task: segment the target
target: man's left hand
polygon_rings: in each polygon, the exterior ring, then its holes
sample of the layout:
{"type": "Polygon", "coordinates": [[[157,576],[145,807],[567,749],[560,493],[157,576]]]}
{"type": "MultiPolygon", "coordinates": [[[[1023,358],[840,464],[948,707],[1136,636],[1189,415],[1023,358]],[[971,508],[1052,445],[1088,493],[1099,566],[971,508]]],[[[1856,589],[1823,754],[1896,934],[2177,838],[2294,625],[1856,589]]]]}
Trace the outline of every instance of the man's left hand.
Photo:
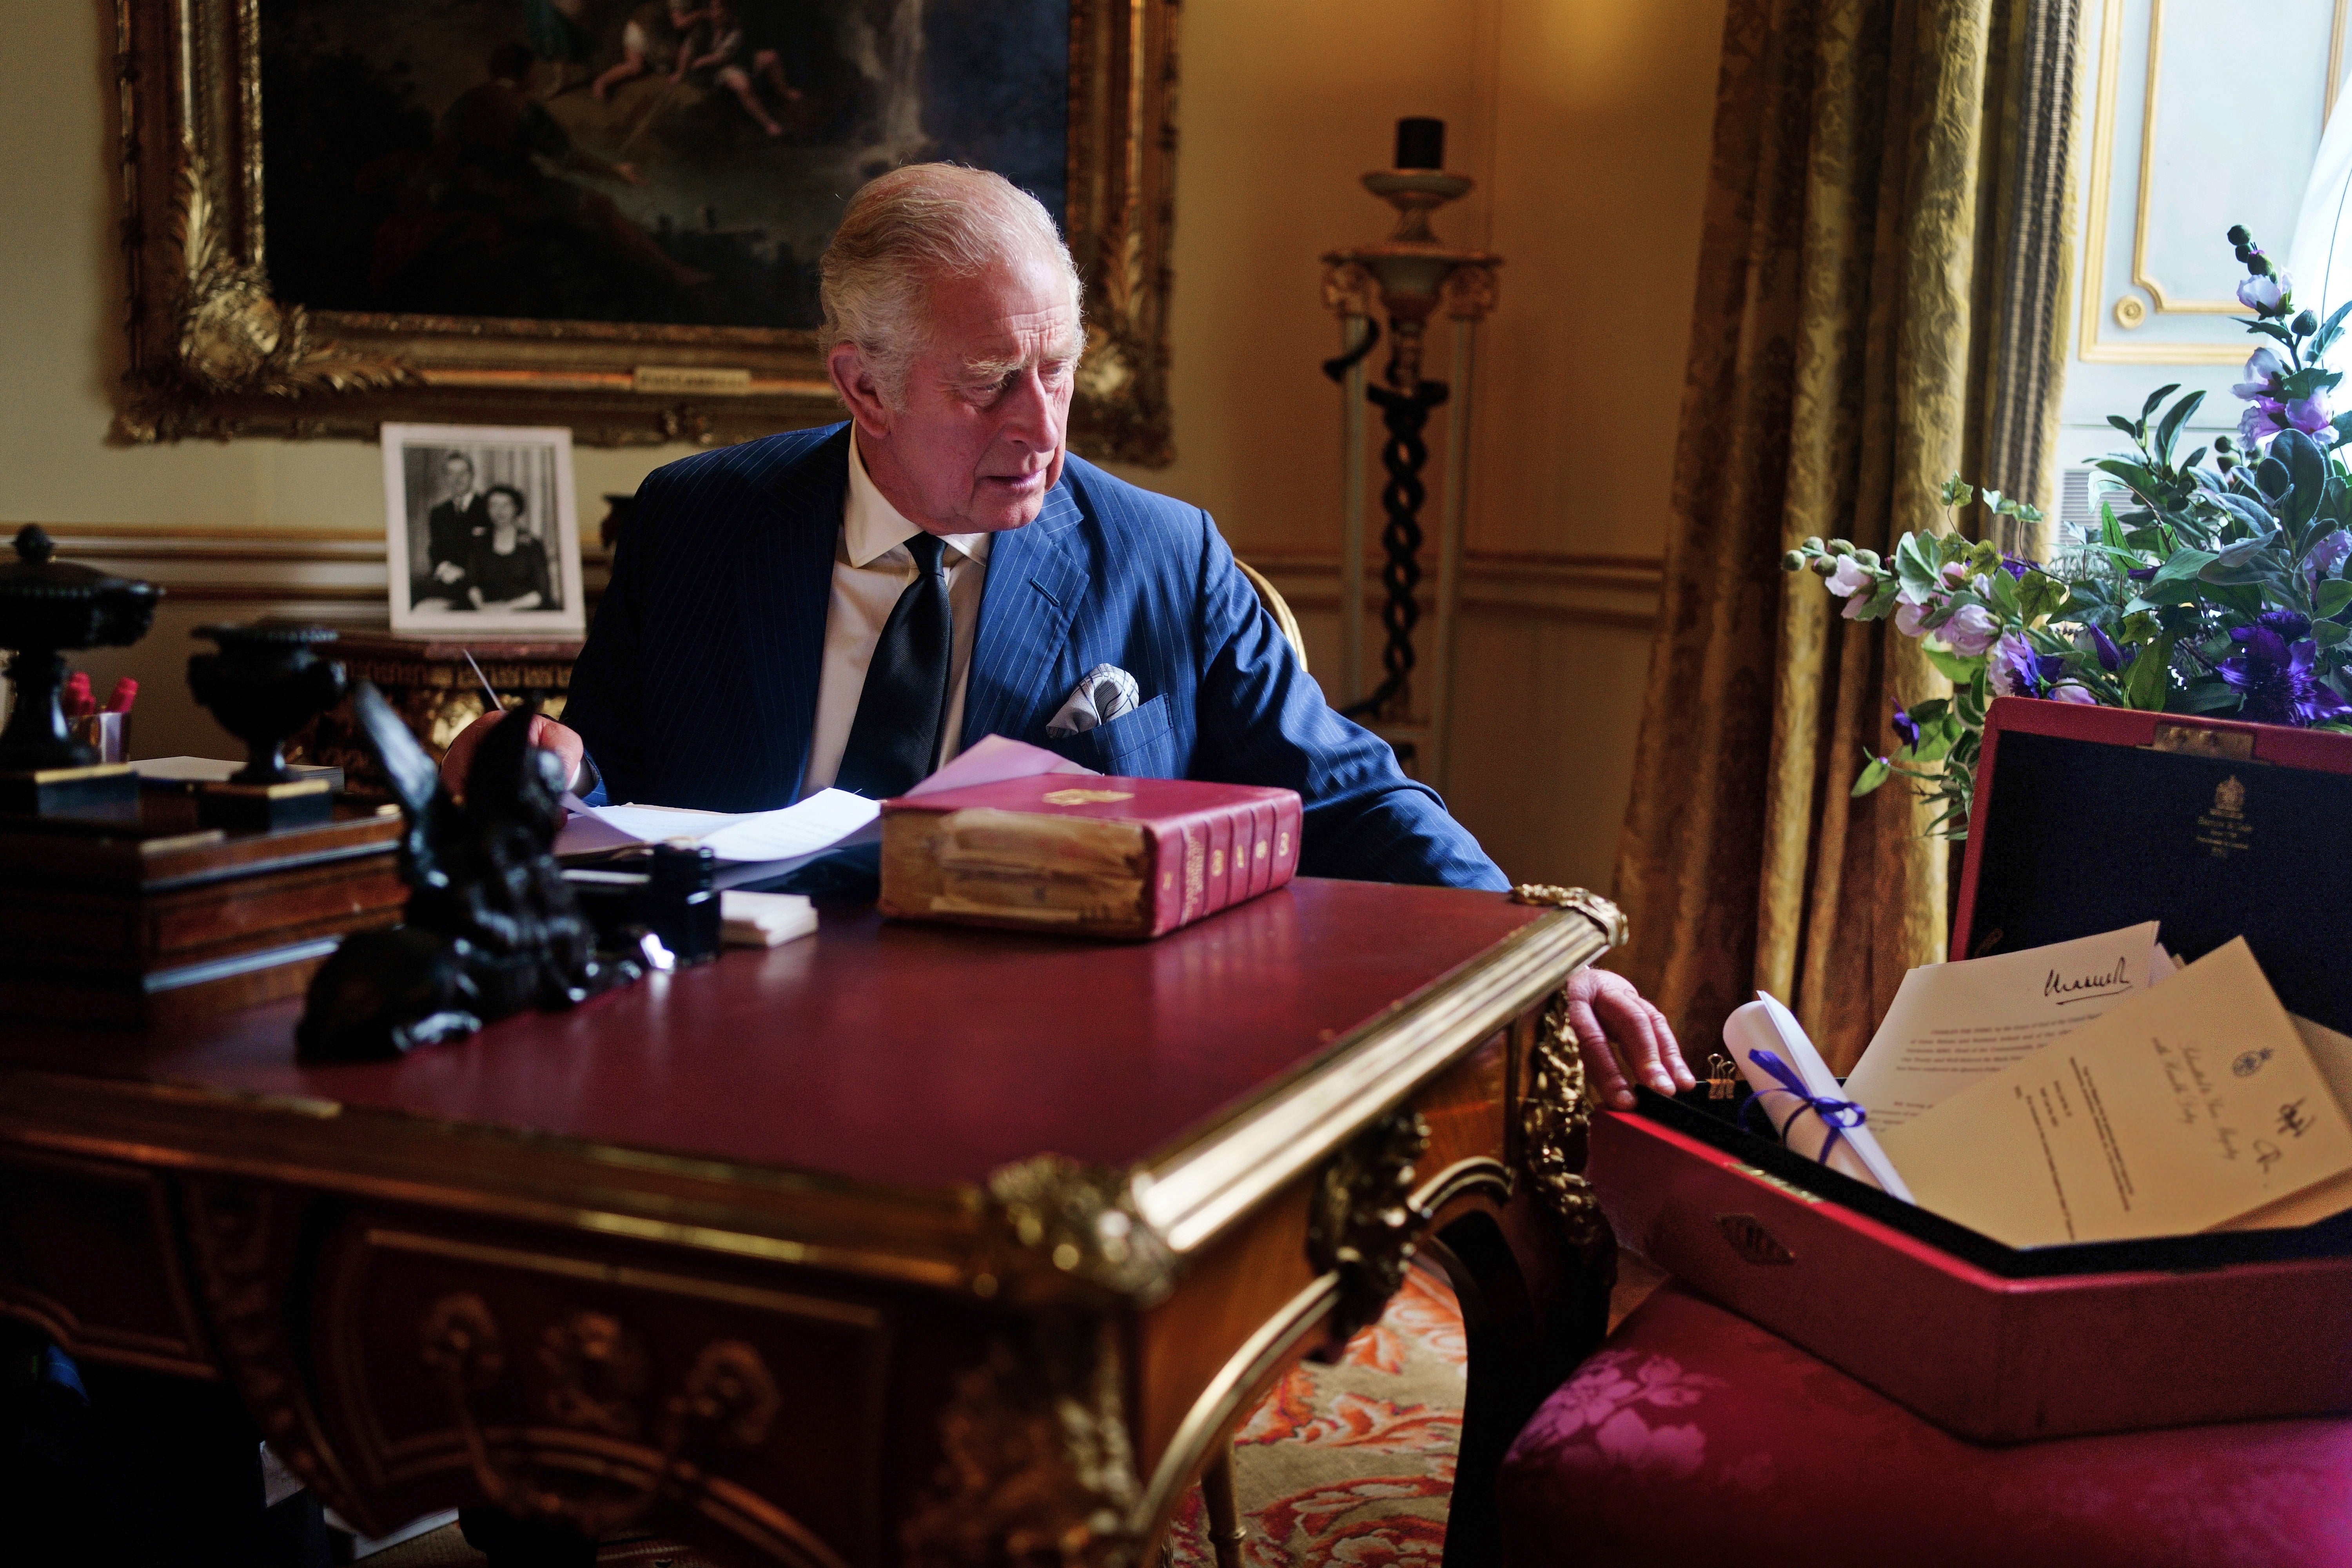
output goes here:
{"type": "Polygon", "coordinates": [[[1696,1088],[1696,1081],[1663,1013],[1640,995],[1631,982],[1613,973],[1587,967],[1571,976],[1564,988],[1570,1025],[1578,1040],[1591,1093],[1601,1103],[1617,1110],[1630,1110],[1636,1104],[1632,1084],[1638,1081],[1667,1096],[1696,1088]]]}

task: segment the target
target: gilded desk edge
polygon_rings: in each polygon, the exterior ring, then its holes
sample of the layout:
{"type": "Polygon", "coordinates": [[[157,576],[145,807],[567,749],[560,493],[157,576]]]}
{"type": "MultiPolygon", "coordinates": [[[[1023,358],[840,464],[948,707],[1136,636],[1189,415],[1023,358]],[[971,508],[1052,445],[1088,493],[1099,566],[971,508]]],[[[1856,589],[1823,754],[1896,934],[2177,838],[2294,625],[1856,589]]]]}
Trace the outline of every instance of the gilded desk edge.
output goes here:
{"type": "Polygon", "coordinates": [[[896,1188],[793,1169],[685,1156],[569,1137],[340,1105],[334,1101],[0,1068],[0,1145],[104,1160],[155,1172],[240,1176],[358,1199],[411,1205],[709,1253],[1028,1301],[1076,1296],[1149,1306],[1170,1291],[1184,1260],[1470,1051],[1612,944],[1606,922],[1580,908],[1532,921],[1471,961],[1335,1040],[1313,1060],[1124,1173],[1043,1154],[996,1172],[987,1188],[896,1188]]]}

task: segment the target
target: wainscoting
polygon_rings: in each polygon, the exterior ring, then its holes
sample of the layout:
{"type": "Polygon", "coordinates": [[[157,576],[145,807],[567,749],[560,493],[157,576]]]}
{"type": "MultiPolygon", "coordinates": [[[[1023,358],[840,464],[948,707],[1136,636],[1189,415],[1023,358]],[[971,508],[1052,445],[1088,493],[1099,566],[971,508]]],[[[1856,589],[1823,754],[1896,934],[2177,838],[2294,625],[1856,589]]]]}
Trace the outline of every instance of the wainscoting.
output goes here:
{"type": "MultiPolygon", "coordinates": [[[[1449,803],[1512,877],[1606,887],[1631,780],[1633,748],[1663,571],[1657,557],[1471,551],[1465,562],[1454,764],[1449,803]]],[[[44,523],[62,557],[156,581],[167,590],[154,629],[136,648],[96,650],[78,661],[102,693],[122,674],[142,683],[131,740],[135,755],[236,755],[236,745],[195,706],[185,687],[184,664],[197,625],[270,615],[344,626],[384,625],[386,581],[383,535],[378,531],[44,523]]],[[[1242,554],[1274,581],[1298,614],[1313,666],[1327,681],[1337,667],[1340,609],[1338,554],[1243,547],[1242,554]]],[[[592,605],[608,577],[609,557],[592,548],[583,562],[592,605]]],[[[1378,626],[1367,626],[1367,664],[1377,668],[1378,626]]],[[[1377,614],[1377,578],[1370,579],[1366,614],[1377,614]]],[[[0,524],[12,537],[22,521],[0,524]]]]}

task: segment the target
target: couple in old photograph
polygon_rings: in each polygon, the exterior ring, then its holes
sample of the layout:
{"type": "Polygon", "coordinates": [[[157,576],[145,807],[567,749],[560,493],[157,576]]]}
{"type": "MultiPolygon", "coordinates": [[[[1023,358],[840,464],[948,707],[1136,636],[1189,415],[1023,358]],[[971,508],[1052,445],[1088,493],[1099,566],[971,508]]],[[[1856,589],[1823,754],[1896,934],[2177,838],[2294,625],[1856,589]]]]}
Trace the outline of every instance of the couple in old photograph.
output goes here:
{"type": "Polygon", "coordinates": [[[417,586],[414,602],[418,609],[510,613],[560,608],[542,531],[530,518],[528,499],[517,486],[500,483],[479,488],[473,461],[466,453],[452,451],[441,462],[445,493],[427,513],[426,581],[417,586]]]}

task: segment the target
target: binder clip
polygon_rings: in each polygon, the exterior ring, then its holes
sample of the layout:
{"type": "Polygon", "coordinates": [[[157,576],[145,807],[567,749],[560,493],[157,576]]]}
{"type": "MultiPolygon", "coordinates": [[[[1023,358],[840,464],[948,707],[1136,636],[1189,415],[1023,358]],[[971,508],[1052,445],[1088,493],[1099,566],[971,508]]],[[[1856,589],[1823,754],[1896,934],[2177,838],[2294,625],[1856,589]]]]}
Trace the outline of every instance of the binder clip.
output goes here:
{"type": "Polygon", "coordinates": [[[1736,1065],[1732,1058],[1724,1053],[1717,1052],[1709,1059],[1708,1097],[1711,1100],[1726,1100],[1735,1098],[1739,1081],[1736,1065]]]}

